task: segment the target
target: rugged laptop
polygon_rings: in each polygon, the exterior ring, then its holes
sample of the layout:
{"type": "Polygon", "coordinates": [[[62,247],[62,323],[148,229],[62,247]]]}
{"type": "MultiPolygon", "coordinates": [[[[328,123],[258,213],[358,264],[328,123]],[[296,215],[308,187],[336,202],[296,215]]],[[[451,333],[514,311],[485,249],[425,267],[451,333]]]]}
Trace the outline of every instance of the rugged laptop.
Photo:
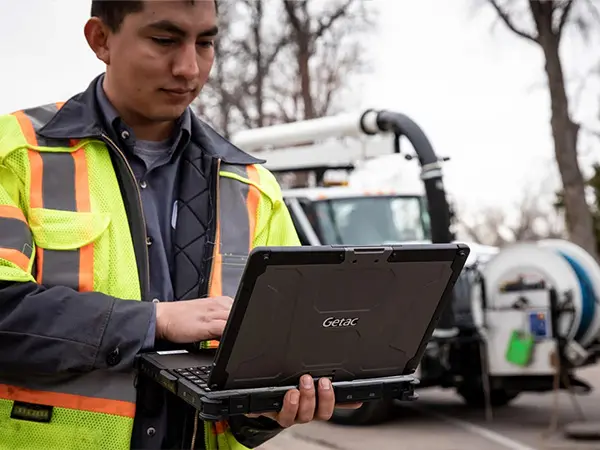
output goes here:
{"type": "Polygon", "coordinates": [[[232,415],[281,410],[284,393],[298,385],[300,376],[307,373],[315,378],[330,377],[338,403],[361,402],[386,398],[414,398],[414,385],[419,382],[413,376],[443,309],[449,302],[454,284],[465,263],[470,250],[465,244],[412,244],[375,247],[312,246],[255,248],[249,255],[226,327],[216,354],[180,350],[143,354],[138,362],[140,371],[197,408],[203,420],[221,420],[232,415]]]}

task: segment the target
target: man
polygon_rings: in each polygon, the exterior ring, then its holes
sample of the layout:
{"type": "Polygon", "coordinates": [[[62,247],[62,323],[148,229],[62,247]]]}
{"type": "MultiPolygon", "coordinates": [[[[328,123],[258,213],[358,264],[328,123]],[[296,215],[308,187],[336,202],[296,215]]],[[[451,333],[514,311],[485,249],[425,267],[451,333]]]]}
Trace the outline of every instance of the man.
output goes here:
{"type": "Polygon", "coordinates": [[[288,392],[280,413],[233,418],[227,423],[200,423],[193,410],[151,381],[134,376],[134,358],[141,352],[218,339],[223,331],[240,275],[239,266],[227,263],[231,257],[245,256],[255,245],[299,245],[275,178],[257,160],[233,146],[191,113],[189,106],[206,82],[213,62],[217,23],[216,5],[211,1],[92,1],[92,16],[83,29],[89,46],[106,66],[106,73],[94,80],[87,90],[63,104],[49,105],[0,116],[0,402],[0,448],[90,449],[169,448],[243,449],[256,447],[290,425],[331,417],[335,399],[327,379],[316,390],[309,375],[302,378],[299,389],[288,392]]]}

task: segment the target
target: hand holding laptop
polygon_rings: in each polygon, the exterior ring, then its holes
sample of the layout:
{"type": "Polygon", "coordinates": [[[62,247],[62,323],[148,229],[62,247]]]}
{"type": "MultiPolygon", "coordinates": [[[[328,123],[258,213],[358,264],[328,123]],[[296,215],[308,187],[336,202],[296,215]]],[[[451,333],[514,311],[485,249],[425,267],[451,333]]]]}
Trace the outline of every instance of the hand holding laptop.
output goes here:
{"type": "Polygon", "coordinates": [[[310,375],[304,375],[300,380],[300,389],[293,389],[287,392],[284,398],[283,406],[280,412],[271,412],[260,414],[248,414],[249,417],[257,417],[262,415],[278,422],[280,426],[286,428],[296,424],[308,423],[313,420],[317,420],[328,421],[331,417],[335,408],[356,409],[362,406],[362,403],[358,403],[335,405],[335,398],[331,383],[328,378],[320,378],[318,385],[318,393],[315,392],[315,383],[310,375]],[[315,400],[318,394],[318,404],[315,400]]]}

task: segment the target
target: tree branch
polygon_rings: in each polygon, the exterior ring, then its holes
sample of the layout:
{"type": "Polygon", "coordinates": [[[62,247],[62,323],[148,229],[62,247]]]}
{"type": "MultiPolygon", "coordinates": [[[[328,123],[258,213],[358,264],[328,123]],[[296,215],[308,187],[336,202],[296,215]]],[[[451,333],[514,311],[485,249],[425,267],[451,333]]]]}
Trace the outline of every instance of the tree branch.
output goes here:
{"type": "Polygon", "coordinates": [[[497,0],[488,0],[491,5],[493,6],[500,18],[511,31],[520,36],[535,43],[539,43],[537,37],[529,34],[526,32],[517,28],[514,24],[506,11],[502,9],[497,0]]]}
{"type": "Polygon", "coordinates": [[[345,4],[341,5],[328,19],[327,21],[320,21],[320,26],[316,31],[314,35],[314,39],[321,37],[326,31],[330,29],[333,25],[339,18],[343,17],[348,9],[352,4],[355,0],[347,0],[345,4]]]}
{"type": "Polygon", "coordinates": [[[565,25],[568,19],[571,10],[573,5],[576,2],[573,0],[569,0],[563,9],[562,16],[560,17],[560,21],[556,33],[558,37],[559,40],[561,36],[565,25]]]}
{"type": "Polygon", "coordinates": [[[593,136],[596,138],[600,139],[600,130],[597,130],[589,126],[578,124],[580,130],[593,136]]]}
{"type": "Polygon", "coordinates": [[[284,49],[289,43],[288,37],[284,35],[281,38],[274,47],[269,55],[265,60],[262,69],[268,71],[275,61],[280,51],[284,49]]]}
{"type": "Polygon", "coordinates": [[[291,0],[284,0],[284,7],[286,11],[290,21],[290,23],[296,32],[301,32],[302,28],[300,21],[297,15],[296,6],[295,2],[291,0]]]}
{"type": "Polygon", "coordinates": [[[590,11],[590,15],[600,24],[600,12],[598,9],[597,5],[591,0],[585,0],[586,4],[588,7],[590,11]]]}

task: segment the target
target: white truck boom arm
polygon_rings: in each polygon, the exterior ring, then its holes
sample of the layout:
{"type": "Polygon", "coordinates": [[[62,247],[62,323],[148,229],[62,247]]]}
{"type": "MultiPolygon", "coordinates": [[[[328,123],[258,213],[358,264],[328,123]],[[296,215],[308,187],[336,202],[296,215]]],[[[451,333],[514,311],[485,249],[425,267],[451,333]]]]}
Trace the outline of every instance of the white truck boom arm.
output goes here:
{"type": "Polygon", "coordinates": [[[374,134],[380,132],[376,122],[378,112],[370,110],[365,112],[332,116],[272,126],[250,130],[243,130],[233,135],[231,140],[236,145],[248,152],[252,152],[270,147],[276,147],[293,146],[309,142],[319,141],[323,139],[345,137],[358,137],[365,134],[374,134]]]}

